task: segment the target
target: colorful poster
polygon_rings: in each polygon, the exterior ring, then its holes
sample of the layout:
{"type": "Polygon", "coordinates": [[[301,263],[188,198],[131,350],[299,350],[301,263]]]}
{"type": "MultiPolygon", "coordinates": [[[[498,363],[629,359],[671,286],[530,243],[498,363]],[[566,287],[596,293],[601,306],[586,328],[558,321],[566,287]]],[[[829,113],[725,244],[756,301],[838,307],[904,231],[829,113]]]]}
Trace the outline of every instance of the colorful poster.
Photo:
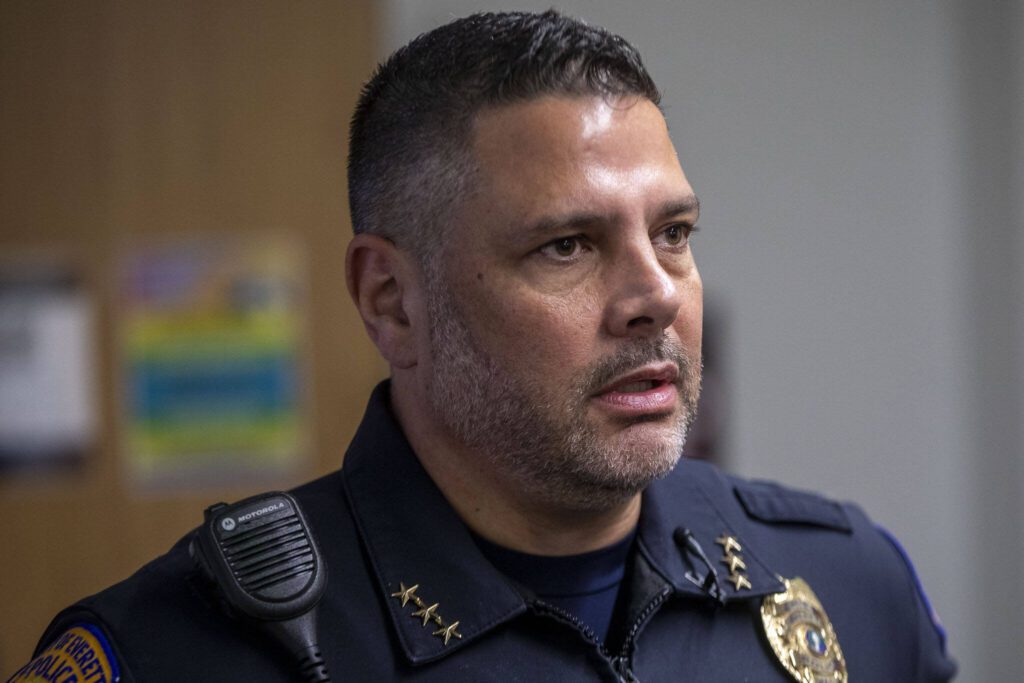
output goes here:
{"type": "Polygon", "coordinates": [[[192,485],[277,476],[298,466],[305,449],[303,369],[304,325],[304,270],[299,245],[278,236],[253,238],[203,238],[136,247],[127,252],[121,264],[120,338],[122,353],[124,411],[123,448],[132,480],[142,485],[192,485]]]}

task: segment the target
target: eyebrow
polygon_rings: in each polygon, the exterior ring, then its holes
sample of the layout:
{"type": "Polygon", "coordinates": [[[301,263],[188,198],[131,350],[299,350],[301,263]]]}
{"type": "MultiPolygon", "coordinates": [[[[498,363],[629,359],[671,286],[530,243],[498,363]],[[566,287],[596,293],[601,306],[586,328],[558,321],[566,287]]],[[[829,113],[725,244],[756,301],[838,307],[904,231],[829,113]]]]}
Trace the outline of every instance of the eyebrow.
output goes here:
{"type": "Polygon", "coordinates": [[[696,195],[690,194],[679,200],[666,203],[657,215],[663,217],[684,214],[694,214],[694,222],[696,222],[700,212],[700,202],[696,195]]]}
{"type": "MultiPolygon", "coordinates": [[[[607,214],[582,211],[563,215],[543,217],[527,225],[521,233],[522,237],[526,239],[543,236],[562,230],[578,229],[602,223],[612,222],[607,214]]],[[[661,220],[673,216],[685,214],[694,214],[693,221],[686,221],[691,224],[696,223],[700,210],[700,203],[696,195],[690,194],[677,199],[671,200],[662,204],[654,214],[655,220],[661,220]]]]}

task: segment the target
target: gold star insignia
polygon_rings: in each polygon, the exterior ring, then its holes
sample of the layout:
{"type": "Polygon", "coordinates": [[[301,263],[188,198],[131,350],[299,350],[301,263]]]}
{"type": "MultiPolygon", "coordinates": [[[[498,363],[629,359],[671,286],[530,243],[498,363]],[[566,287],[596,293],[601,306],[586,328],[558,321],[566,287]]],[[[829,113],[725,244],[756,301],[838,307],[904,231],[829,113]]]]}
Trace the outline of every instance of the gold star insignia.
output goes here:
{"type": "Polygon", "coordinates": [[[444,645],[448,644],[452,636],[461,639],[462,635],[456,631],[456,627],[461,623],[457,621],[446,627],[443,627],[432,633],[432,635],[443,637],[444,645]]]}
{"type": "Polygon", "coordinates": [[[738,569],[747,569],[745,563],[739,555],[724,555],[721,561],[729,567],[731,573],[736,573],[738,569]]]}
{"type": "Polygon", "coordinates": [[[401,601],[401,606],[405,607],[410,600],[416,600],[415,592],[419,587],[419,583],[407,588],[403,582],[400,582],[400,591],[391,594],[391,597],[399,598],[401,601]]]}
{"type": "Polygon", "coordinates": [[[739,543],[736,538],[730,535],[724,534],[721,537],[717,538],[715,542],[723,547],[724,551],[727,555],[734,551],[737,552],[742,552],[742,547],[739,543]]]}
{"type": "Polygon", "coordinates": [[[436,615],[436,611],[439,606],[439,603],[435,603],[427,607],[423,607],[410,615],[416,617],[422,617],[423,621],[421,625],[425,626],[430,620],[434,620],[439,626],[443,623],[440,617],[436,615]]]}
{"type": "Polygon", "coordinates": [[[733,582],[735,586],[735,590],[738,591],[745,588],[748,589],[753,588],[746,576],[735,572],[730,575],[729,580],[733,582]]]}

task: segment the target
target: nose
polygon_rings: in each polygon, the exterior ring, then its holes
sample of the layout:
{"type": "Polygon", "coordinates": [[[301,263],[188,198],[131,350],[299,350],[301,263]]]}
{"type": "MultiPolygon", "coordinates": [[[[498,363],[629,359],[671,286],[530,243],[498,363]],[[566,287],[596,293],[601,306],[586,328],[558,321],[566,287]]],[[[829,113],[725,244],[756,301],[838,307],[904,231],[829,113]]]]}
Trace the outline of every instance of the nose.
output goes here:
{"type": "Polygon", "coordinates": [[[613,268],[614,273],[608,277],[612,284],[611,291],[606,310],[606,327],[613,336],[628,337],[656,336],[675,322],[682,304],[680,283],[664,268],[650,242],[645,240],[644,245],[629,249],[613,268]]]}

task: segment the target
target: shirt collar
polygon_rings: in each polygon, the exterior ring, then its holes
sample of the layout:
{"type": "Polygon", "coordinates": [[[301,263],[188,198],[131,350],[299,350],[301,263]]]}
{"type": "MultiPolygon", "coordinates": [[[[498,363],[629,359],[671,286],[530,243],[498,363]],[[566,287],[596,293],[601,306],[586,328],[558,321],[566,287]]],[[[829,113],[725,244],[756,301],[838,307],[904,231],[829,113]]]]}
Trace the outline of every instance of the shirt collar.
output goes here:
{"type": "Polygon", "coordinates": [[[391,619],[405,654],[413,664],[426,663],[461,649],[495,626],[527,610],[524,599],[478,550],[468,530],[419,463],[389,408],[389,382],[376,387],[362,422],[346,454],[343,466],[345,488],[354,518],[365,545],[391,619]],[[404,589],[418,586],[405,601],[399,594],[404,589]],[[425,615],[412,615],[436,604],[435,608],[425,615]],[[456,625],[445,642],[444,629],[456,625]]]}
{"type": "MultiPolygon", "coordinates": [[[[382,382],[373,392],[365,416],[343,460],[344,483],[351,511],[369,557],[381,593],[402,648],[412,664],[423,664],[460,650],[491,629],[525,612],[528,607],[521,593],[480,552],[469,531],[423,469],[389,408],[389,382],[382,382]]],[[[638,546],[651,564],[680,595],[704,596],[702,590],[686,576],[692,569],[673,537],[678,527],[667,520],[681,520],[705,550],[710,564],[718,568],[725,600],[746,599],[783,590],[776,576],[758,560],[756,553],[746,543],[745,520],[728,489],[729,500],[737,510],[721,511],[705,490],[711,478],[705,466],[693,468],[684,461],[670,478],[653,484],[643,497],[638,546]],[[749,587],[737,588],[725,580],[729,571],[720,561],[723,548],[714,541],[725,534],[740,542],[749,587]]]]}
{"type": "Polygon", "coordinates": [[[707,596],[706,590],[700,586],[710,569],[714,569],[723,602],[747,600],[782,591],[784,587],[777,574],[762,559],[756,548],[757,536],[747,517],[738,504],[732,488],[717,470],[708,464],[683,458],[669,476],[652,484],[644,494],[640,523],[640,548],[649,562],[670,584],[678,595],[707,596]],[[707,561],[707,566],[695,551],[687,549],[683,540],[688,531],[707,561]],[[743,580],[732,578],[740,575],[743,580]]]}

